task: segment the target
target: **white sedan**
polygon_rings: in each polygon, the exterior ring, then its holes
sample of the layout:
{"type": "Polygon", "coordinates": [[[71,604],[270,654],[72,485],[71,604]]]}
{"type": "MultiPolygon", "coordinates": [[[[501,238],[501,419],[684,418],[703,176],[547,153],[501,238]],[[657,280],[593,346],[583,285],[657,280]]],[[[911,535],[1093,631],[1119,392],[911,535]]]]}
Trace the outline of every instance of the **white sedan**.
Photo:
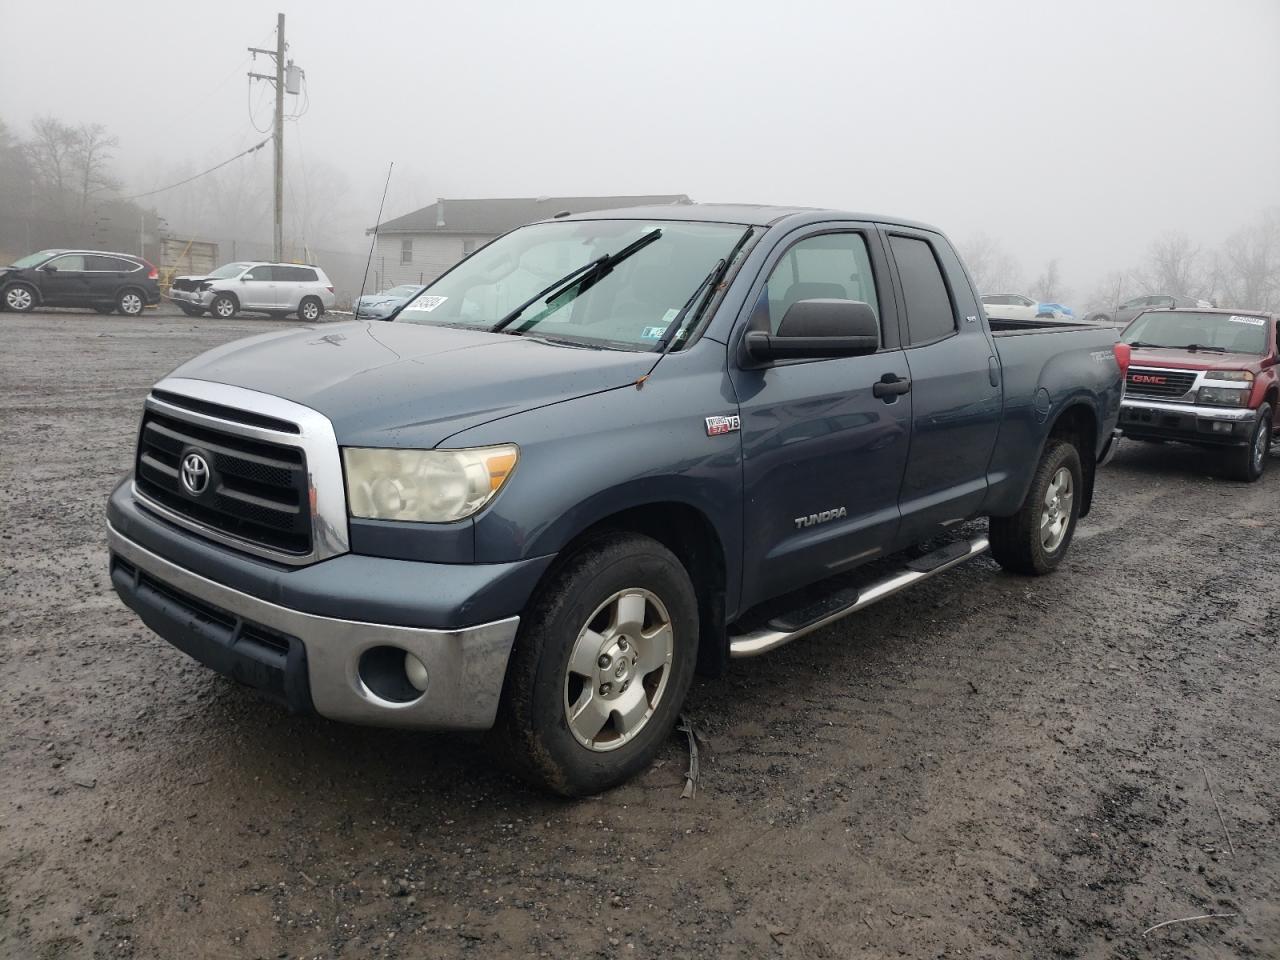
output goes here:
{"type": "Polygon", "coordinates": [[[998,294],[994,295],[983,295],[981,299],[988,318],[1002,320],[1034,320],[1039,312],[1039,302],[1021,295],[1013,294],[998,294]]]}

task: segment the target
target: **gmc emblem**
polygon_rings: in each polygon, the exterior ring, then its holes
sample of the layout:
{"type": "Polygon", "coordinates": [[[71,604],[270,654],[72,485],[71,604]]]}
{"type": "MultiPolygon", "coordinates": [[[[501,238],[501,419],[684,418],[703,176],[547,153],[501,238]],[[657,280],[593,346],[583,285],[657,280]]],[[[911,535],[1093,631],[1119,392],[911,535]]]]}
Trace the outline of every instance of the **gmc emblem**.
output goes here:
{"type": "Polygon", "coordinates": [[[1135,383],[1157,385],[1164,385],[1167,381],[1167,377],[1134,373],[1131,377],[1131,381],[1135,383]]]}

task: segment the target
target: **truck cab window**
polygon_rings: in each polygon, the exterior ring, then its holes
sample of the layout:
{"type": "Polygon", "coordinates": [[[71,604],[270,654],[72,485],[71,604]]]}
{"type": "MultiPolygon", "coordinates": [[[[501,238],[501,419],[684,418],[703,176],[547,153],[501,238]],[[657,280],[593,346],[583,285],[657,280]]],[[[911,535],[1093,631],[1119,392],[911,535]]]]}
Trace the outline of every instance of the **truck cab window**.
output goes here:
{"type": "Polygon", "coordinates": [[[899,272],[903,289],[911,345],[932,342],[953,334],[957,327],[954,307],[942,275],[940,267],[931,245],[924,240],[902,236],[890,236],[890,244],[899,272]]]}
{"type": "Polygon", "coordinates": [[[767,300],[770,330],[775,334],[787,309],[797,301],[809,299],[839,299],[866,302],[879,316],[878,299],[867,246],[864,237],[857,233],[832,233],[807,238],[792,246],[776,264],[768,279],[763,300],[767,300]]]}

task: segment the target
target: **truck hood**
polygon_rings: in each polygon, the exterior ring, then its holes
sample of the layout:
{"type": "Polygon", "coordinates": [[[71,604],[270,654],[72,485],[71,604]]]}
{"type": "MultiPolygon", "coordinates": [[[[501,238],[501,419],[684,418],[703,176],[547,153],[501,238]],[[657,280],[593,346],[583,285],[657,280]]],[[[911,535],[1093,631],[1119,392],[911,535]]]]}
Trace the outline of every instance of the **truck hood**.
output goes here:
{"type": "Polygon", "coordinates": [[[319,411],[331,419],[340,445],[431,448],[461,430],[529,409],[631,384],[651,371],[659,358],[651,353],[582,348],[511,335],[413,324],[357,321],[281,331],[237,341],[210,351],[174,370],[173,376],[230,384],[285,398],[319,411]]]}
{"type": "Polygon", "coordinates": [[[1242,353],[1192,352],[1179,350],[1152,348],[1143,348],[1131,350],[1130,366],[1151,366],[1175,369],[1202,370],[1249,370],[1256,373],[1260,371],[1262,358],[1256,354],[1242,353]]]}

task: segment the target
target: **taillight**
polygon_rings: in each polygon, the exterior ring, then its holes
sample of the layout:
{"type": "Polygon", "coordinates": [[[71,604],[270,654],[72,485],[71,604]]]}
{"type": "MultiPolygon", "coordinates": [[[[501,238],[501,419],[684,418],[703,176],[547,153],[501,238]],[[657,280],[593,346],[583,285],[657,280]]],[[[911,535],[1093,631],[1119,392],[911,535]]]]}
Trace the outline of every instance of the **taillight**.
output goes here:
{"type": "Polygon", "coordinates": [[[326,289],[331,293],[335,293],[335,288],[332,286],[327,286],[326,289]]]}
{"type": "Polygon", "coordinates": [[[143,261],[149,269],[148,279],[155,280],[159,278],[158,268],[149,262],[150,261],[143,261]]]}
{"type": "Polygon", "coordinates": [[[1127,373],[1130,365],[1131,355],[1131,348],[1129,344],[1121,342],[1117,342],[1113,348],[1114,354],[1122,375],[1122,377],[1127,377],[1127,373]]]}

